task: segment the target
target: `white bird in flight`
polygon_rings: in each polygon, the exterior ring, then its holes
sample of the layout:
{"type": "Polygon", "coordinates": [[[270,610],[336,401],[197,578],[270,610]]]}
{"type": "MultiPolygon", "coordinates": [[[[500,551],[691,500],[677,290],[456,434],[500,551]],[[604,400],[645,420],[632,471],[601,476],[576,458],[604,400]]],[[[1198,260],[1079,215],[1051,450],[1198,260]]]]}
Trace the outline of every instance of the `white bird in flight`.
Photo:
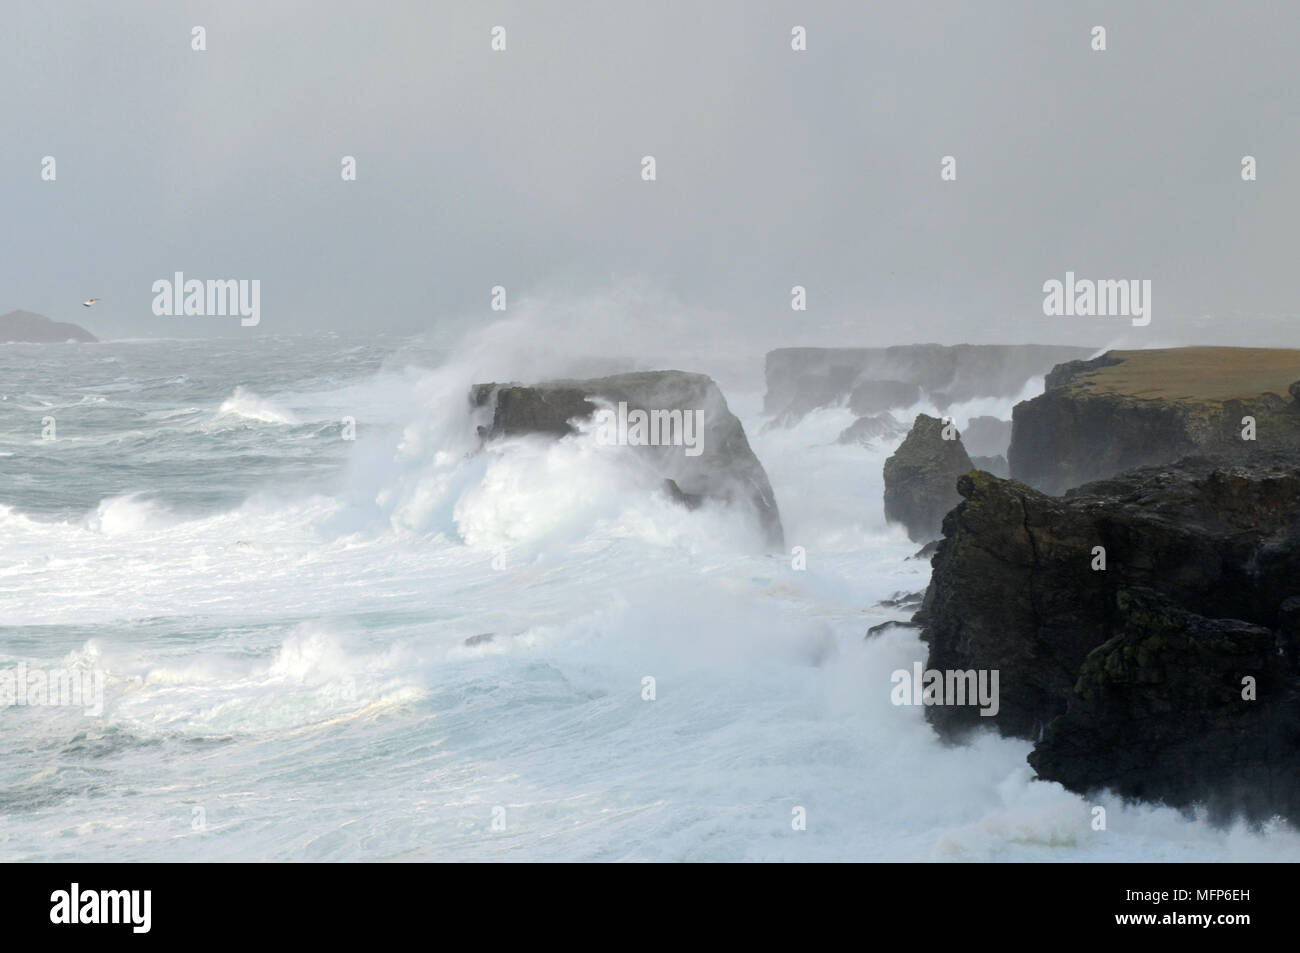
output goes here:
{"type": "Polygon", "coordinates": [[[83,306],[88,308],[94,305],[100,299],[96,298],[91,298],[82,302],[83,306]]]}

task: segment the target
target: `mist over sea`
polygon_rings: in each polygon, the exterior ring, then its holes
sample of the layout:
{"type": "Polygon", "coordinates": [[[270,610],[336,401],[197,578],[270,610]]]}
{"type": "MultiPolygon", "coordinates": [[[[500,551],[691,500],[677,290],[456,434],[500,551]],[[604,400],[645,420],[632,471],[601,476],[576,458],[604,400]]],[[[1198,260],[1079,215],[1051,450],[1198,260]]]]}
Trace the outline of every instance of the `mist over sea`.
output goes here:
{"type": "MultiPolygon", "coordinates": [[[[1027,743],[987,735],[966,746],[941,745],[918,708],[890,704],[890,674],[926,657],[914,630],[895,629],[866,641],[867,627],[904,615],[878,602],[926,587],[930,569],[901,529],[882,520],[881,464],[901,437],[872,449],[834,442],[855,417],[845,408],[817,411],[792,428],[764,428],[760,356],[746,374],[703,361],[680,369],[715,374],[773,484],[789,547],[805,547],[807,570],[794,571],[789,554],[762,554],[750,517],[710,503],[693,512],[672,503],[592,435],[501,441],[479,452],[466,389],[480,380],[538,379],[522,350],[497,363],[483,340],[447,346],[414,338],[335,335],[60,345],[0,344],[0,670],[20,665],[104,671],[104,713],[96,718],[70,708],[15,706],[0,711],[0,860],[190,860],[513,859],[658,860],[1300,860],[1300,836],[1279,822],[1261,833],[1107,798],[1107,831],[1089,829],[1092,801],[1032,778],[1027,743]],[[42,440],[43,418],[55,419],[56,439],[42,440]],[[791,828],[796,808],[806,812],[806,831],[791,828]]],[[[946,409],[960,428],[974,415],[1009,417],[1013,400],[978,400],[946,409]]],[[[938,410],[922,402],[899,418],[938,410]]]]}

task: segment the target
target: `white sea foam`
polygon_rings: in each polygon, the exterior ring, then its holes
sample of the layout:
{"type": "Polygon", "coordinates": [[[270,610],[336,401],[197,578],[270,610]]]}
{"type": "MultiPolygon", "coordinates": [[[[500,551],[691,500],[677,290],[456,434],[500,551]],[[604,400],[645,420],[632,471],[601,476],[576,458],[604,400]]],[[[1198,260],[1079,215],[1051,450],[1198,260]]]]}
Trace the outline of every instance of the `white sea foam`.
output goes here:
{"type": "Polygon", "coordinates": [[[235,417],[264,423],[290,425],[297,424],[299,420],[293,413],[274,402],[240,386],[219,406],[217,417],[235,417]]]}
{"type": "MultiPolygon", "coordinates": [[[[0,789],[41,793],[40,813],[8,806],[0,859],[46,859],[73,848],[82,859],[250,859],[439,858],[1081,860],[1162,859],[1300,859],[1300,837],[1287,825],[1256,833],[1106,797],[1108,831],[1091,830],[1092,801],[1032,778],[1027,743],[986,735],[965,746],[940,745],[918,708],[890,705],[890,673],[926,656],[914,630],[894,629],[866,642],[867,627],[898,616],[878,601],[926,586],[929,567],[881,513],[880,467],[893,444],[871,450],[834,443],[853,416],[843,409],[819,410],[792,428],[761,431],[759,393],[728,393],[777,494],[789,545],[806,547],[807,570],[794,571],[788,554],[754,554],[747,516],[711,506],[692,512],[668,503],[653,480],[582,433],[560,441],[509,439],[480,454],[465,389],[476,380],[524,377],[527,367],[494,368],[482,340],[499,340],[499,329],[436,369],[394,362],[374,375],[324,388],[307,365],[314,389],[265,399],[240,388],[222,401],[220,415],[272,424],[332,419],[356,407],[358,438],[330,488],[276,480],[236,505],[193,514],[152,496],[114,491],[80,516],[35,515],[0,504],[1,663],[76,658],[108,674],[104,718],[25,710],[5,723],[10,758],[0,759],[0,789]],[[791,830],[792,808],[807,810],[808,830],[791,830]],[[489,830],[495,806],[506,808],[506,831],[489,830]]],[[[948,407],[960,426],[977,414],[1009,415],[1011,400],[948,407]]],[[[198,488],[224,475],[208,463],[194,472],[198,488]]]]}
{"type": "Polygon", "coordinates": [[[85,524],[90,531],[110,537],[129,535],[158,530],[174,522],[176,517],[158,502],[144,498],[138,493],[102,500],[94,513],[87,517],[85,524]]]}

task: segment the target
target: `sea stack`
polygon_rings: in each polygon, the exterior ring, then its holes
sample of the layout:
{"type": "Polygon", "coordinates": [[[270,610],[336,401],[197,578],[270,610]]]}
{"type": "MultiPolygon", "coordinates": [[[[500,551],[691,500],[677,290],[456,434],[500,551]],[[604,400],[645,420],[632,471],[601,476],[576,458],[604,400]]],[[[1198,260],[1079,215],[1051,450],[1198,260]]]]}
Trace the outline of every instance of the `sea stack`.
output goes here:
{"type": "Polygon", "coordinates": [[[710,376],[667,370],[621,374],[602,378],[551,381],[527,385],[491,383],[474,385],[470,394],[471,406],[491,413],[478,432],[485,440],[533,434],[559,438],[576,432],[575,423],[608,414],[613,433],[658,476],[668,497],[690,509],[711,502],[747,509],[755,519],[766,546],[775,551],[784,548],[784,535],[776,500],[766,473],[748,443],[742,424],[729,409],[722,393],[710,376]],[[679,420],[687,426],[700,421],[694,447],[652,437],[662,437],[661,422],[671,432],[679,420]],[[649,426],[639,435],[633,430],[640,421],[636,414],[645,414],[649,426]]]}
{"type": "Polygon", "coordinates": [[[916,418],[911,430],[895,452],[884,463],[884,513],[887,521],[904,524],[912,541],[921,542],[935,539],[940,533],[944,515],[961,501],[956,489],[958,477],[972,470],[974,466],[952,424],[921,413],[916,418]]]}

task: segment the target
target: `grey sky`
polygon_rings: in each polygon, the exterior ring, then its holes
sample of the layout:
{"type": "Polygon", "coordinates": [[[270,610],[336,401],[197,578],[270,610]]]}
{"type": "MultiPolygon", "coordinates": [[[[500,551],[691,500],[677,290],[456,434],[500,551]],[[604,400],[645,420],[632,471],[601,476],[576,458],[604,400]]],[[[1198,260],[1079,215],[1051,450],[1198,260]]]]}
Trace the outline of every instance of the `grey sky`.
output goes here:
{"type": "Polygon", "coordinates": [[[1300,345],[1294,242],[1300,202],[1300,3],[1280,3],[584,2],[342,4],[337,2],[89,3],[7,0],[0,15],[0,216],[0,312],[18,307],[85,324],[103,337],[382,329],[447,333],[490,320],[489,288],[507,286],[512,312],[530,300],[539,321],[606,320],[596,339],[654,342],[660,333],[727,346],[940,342],[1221,343],[1300,345]],[[1069,270],[1083,277],[1152,279],[1153,323],[1139,330],[1122,318],[1044,317],[1041,284],[1069,270]],[[180,270],[188,277],[261,279],[262,324],[250,330],[233,318],[153,317],[151,283],[180,270]],[[1241,155],[1257,156],[1259,181],[1241,182],[1241,155]],[[807,286],[809,311],[790,311],[790,287],[807,286]],[[792,25],[808,28],[808,52],[790,51],[792,25]],[[640,181],[642,155],[657,157],[658,182],[640,181]],[[940,182],[940,158],[956,156],[957,182],[940,182]],[[358,181],[341,181],[340,158],[357,156],[358,181]],[[491,52],[489,30],[506,26],[508,51],[491,52]],[[1089,30],[1106,26],[1108,51],[1091,52],[1089,30]],[[57,158],[57,182],[40,181],[42,156],[57,158]],[[207,28],[207,52],[190,50],[192,26],[207,28]],[[92,313],[78,307],[90,295],[104,299],[92,313]]]}

